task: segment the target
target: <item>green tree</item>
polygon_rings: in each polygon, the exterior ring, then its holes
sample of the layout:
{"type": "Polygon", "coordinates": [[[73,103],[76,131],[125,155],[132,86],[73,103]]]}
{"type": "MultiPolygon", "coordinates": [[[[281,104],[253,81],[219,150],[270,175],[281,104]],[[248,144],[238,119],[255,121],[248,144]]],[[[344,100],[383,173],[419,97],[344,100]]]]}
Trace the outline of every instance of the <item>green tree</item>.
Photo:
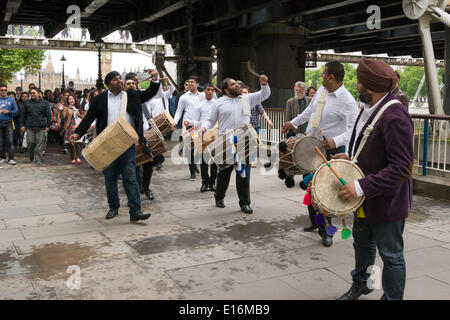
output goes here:
{"type": "MultiPolygon", "coordinates": [[[[402,91],[406,92],[410,100],[412,100],[417,90],[421,80],[424,74],[424,67],[412,66],[406,66],[401,73],[399,71],[400,77],[400,81],[399,86],[402,91]]],[[[440,68],[438,71],[438,79],[439,85],[443,80],[444,69],[440,68]]],[[[427,87],[425,82],[418,96],[427,96],[427,87]]],[[[441,95],[444,95],[443,88],[441,90],[441,95]]]]}
{"type": "Polygon", "coordinates": [[[33,74],[41,69],[42,62],[45,57],[44,50],[13,49],[0,49],[0,83],[6,83],[10,82],[13,77],[15,73],[19,72],[22,68],[33,74]]]}

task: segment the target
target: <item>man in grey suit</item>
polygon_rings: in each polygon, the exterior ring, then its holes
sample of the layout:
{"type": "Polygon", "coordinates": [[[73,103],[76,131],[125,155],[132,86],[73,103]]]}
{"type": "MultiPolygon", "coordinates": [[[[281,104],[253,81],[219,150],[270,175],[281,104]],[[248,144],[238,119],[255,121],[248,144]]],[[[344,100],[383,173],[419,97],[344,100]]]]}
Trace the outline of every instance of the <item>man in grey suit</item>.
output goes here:
{"type": "MultiPolygon", "coordinates": [[[[296,117],[304,111],[313,98],[305,96],[306,88],[305,82],[297,81],[294,86],[295,96],[289,99],[286,104],[285,118],[285,122],[290,121],[296,117]]],[[[299,133],[305,134],[308,123],[307,122],[296,128],[292,128],[286,135],[286,139],[299,133]]]]}

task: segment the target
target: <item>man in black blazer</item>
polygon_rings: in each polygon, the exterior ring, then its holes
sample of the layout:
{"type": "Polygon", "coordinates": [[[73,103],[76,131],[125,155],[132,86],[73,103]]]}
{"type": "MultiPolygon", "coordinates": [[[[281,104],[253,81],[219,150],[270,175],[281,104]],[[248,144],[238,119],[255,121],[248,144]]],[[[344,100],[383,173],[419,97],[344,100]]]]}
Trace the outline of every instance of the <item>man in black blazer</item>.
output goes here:
{"type": "MultiPolygon", "coordinates": [[[[118,193],[117,181],[119,174],[121,174],[130,209],[130,221],[147,220],[151,214],[143,214],[141,210],[140,199],[139,185],[136,178],[136,154],[134,143],[130,148],[103,170],[105,178],[105,183],[108,203],[110,209],[106,216],[106,219],[114,218],[118,213],[120,205],[118,193]]],[[[117,71],[112,71],[106,75],[105,80],[108,90],[98,95],[90,102],[90,106],[86,115],[71,137],[71,141],[75,141],[85,134],[95,119],[96,121],[96,130],[98,135],[109,125],[119,118],[120,114],[120,109],[124,86],[120,75],[117,71]]],[[[139,137],[139,143],[147,144],[143,134],[143,121],[141,104],[149,100],[158,92],[160,84],[157,70],[151,70],[150,74],[152,78],[151,84],[147,90],[143,91],[136,90],[131,88],[126,91],[127,95],[127,100],[126,119],[135,129],[139,137]]]]}

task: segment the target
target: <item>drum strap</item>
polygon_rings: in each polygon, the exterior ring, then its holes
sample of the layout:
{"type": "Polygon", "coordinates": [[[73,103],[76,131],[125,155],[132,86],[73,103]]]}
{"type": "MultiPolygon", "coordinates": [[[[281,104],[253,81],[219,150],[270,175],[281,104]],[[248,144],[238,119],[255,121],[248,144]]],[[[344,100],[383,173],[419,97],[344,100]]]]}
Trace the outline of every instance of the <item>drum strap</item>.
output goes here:
{"type": "MultiPolygon", "coordinates": [[[[357,163],[357,159],[364,146],[367,141],[368,138],[373,130],[376,123],[388,107],[398,102],[398,100],[391,100],[391,101],[387,103],[381,108],[372,121],[366,128],[364,131],[362,139],[355,154],[355,155],[351,161],[354,163],[357,163]]],[[[356,144],[356,139],[355,142],[356,144]]]]}
{"type": "Polygon", "coordinates": [[[149,112],[147,107],[145,103],[141,104],[143,112],[144,115],[147,120],[147,121],[151,118],[152,118],[151,114],[149,112]]]}
{"type": "Polygon", "coordinates": [[[121,104],[120,115],[121,118],[126,119],[126,115],[127,101],[127,92],[125,91],[123,91],[122,94],[121,104]]]}
{"type": "Polygon", "coordinates": [[[323,87],[323,91],[321,96],[320,96],[314,116],[314,118],[311,124],[312,127],[318,129],[319,129],[322,115],[324,108],[326,94],[328,93],[328,90],[323,87]]]}
{"type": "Polygon", "coordinates": [[[248,101],[241,96],[242,113],[243,116],[250,116],[249,109],[248,101]]]}

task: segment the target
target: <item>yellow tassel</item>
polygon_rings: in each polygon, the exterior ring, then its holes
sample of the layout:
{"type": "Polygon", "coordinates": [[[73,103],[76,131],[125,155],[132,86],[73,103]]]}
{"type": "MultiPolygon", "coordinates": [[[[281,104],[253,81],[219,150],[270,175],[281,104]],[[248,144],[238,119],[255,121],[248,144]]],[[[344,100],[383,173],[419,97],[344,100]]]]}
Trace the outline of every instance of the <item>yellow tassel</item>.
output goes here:
{"type": "Polygon", "coordinates": [[[358,208],[357,211],[357,217],[360,218],[366,218],[364,211],[362,206],[358,208]]]}
{"type": "Polygon", "coordinates": [[[14,131],[15,129],[14,120],[12,120],[12,127],[14,131]]]}

